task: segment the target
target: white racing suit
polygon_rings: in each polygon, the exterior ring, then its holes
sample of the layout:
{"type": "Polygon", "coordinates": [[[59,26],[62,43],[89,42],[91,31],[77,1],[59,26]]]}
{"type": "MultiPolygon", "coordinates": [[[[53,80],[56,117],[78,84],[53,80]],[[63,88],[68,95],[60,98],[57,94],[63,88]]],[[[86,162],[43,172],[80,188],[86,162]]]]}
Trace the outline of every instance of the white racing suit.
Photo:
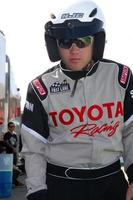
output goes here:
{"type": "Polygon", "coordinates": [[[108,60],[103,59],[94,64],[90,70],[74,72],[65,69],[64,65],[60,64],[50,69],[32,81],[29,85],[22,120],[22,127],[21,134],[23,143],[23,147],[22,151],[25,158],[25,164],[27,175],[26,181],[28,189],[28,194],[44,189],[47,189],[46,180],[46,170],[47,162],[55,164],[55,165],[79,168],[94,168],[103,167],[109,165],[122,157],[124,161],[124,167],[130,181],[133,181],[133,77],[131,71],[127,66],[108,60]]]}

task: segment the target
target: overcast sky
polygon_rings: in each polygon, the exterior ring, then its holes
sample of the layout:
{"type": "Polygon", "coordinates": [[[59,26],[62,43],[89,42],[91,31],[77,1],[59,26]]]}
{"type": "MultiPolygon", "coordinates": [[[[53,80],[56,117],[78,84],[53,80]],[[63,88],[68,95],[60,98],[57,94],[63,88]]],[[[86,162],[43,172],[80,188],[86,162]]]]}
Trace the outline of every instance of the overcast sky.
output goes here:
{"type": "MultiPolygon", "coordinates": [[[[49,61],[45,47],[44,36],[44,25],[48,18],[49,14],[55,10],[59,10],[73,0],[69,0],[66,3],[62,0],[0,0],[0,29],[5,33],[6,39],[6,50],[11,62],[12,68],[16,81],[17,85],[20,89],[21,94],[22,98],[22,106],[23,106],[25,99],[28,82],[43,72],[54,64],[49,61]]],[[[133,70],[133,49],[133,25],[132,21],[133,17],[132,4],[132,0],[128,0],[124,1],[120,0],[94,0],[99,5],[103,12],[106,20],[106,28],[107,42],[105,50],[104,57],[118,61],[127,65],[133,70]]],[[[76,0],[72,1],[75,2],[76,0]]]]}

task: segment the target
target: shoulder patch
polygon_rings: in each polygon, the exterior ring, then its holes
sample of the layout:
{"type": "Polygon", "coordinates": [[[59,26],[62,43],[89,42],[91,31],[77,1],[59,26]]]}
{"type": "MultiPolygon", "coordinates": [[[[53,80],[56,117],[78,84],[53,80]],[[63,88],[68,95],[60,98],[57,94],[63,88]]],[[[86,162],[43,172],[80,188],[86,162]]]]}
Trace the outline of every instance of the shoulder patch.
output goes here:
{"type": "Polygon", "coordinates": [[[110,60],[106,59],[103,59],[100,61],[109,63],[113,63],[117,64],[118,68],[119,68],[118,77],[118,81],[121,86],[125,89],[129,86],[128,85],[131,73],[131,69],[127,66],[122,64],[115,61],[110,60]]]}
{"type": "Polygon", "coordinates": [[[120,85],[124,88],[126,88],[127,87],[130,74],[130,70],[127,66],[123,65],[119,65],[119,77],[118,77],[120,85]]]}
{"type": "Polygon", "coordinates": [[[123,66],[122,73],[120,79],[120,83],[125,84],[127,80],[128,76],[128,70],[129,70],[127,66],[123,66]]]}
{"type": "Polygon", "coordinates": [[[34,79],[32,82],[33,87],[35,90],[35,91],[41,100],[43,100],[47,97],[48,91],[46,87],[42,81],[43,80],[36,78],[38,79],[34,79]]]}

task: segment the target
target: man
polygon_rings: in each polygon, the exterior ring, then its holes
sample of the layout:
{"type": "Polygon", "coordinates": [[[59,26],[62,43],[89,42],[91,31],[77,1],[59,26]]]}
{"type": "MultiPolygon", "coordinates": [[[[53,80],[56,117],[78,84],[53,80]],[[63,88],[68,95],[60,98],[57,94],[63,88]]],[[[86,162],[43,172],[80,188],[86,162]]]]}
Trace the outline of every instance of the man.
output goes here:
{"type": "Polygon", "coordinates": [[[28,200],[94,200],[133,200],[133,117],[133,97],[132,93],[133,89],[133,77],[130,69],[125,65],[112,61],[103,59],[105,40],[104,19],[101,11],[95,3],[87,1],[81,1],[69,7],[65,11],[61,11],[56,17],[53,13],[51,21],[47,22],[45,26],[45,38],[48,54],[51,61],[61,61],[57,65],[47,71],[33,80],[29,85],[22,121],[22,129],[23,153],[25,157],[25,163],[27,175],[26,181],[28,190],[27,196],[28,200]],[[128,177],[128,183],[121,169],[120,160],[123,156],[125,171],[128,177]]]}
{"type": "Polygon", "coordinates": [[[9,122],[8,125],[8,130],[4,135],[4,140],[5,142],[8,146],[7,150],[6,148],[6,153],[12,153],[13,155],[13,162],[16,166],[17,162],[17,145],[18,141],[17,136],[15,130],[15,124],[13,122],[9,122]]]}
{"type": "Polygon", "coordinates": [[[15,124],[13,122],[9,122],[8,125],[8,130],[4,135],[4,143],[6,147],[6,153],[11,154],[13,154],[13,184],[18,187],[24,186],[24,184],[19,181],[18,178],[21,172],[21,171],[17,166],[17,152],[18,140],[15,130],[15,124]]]}

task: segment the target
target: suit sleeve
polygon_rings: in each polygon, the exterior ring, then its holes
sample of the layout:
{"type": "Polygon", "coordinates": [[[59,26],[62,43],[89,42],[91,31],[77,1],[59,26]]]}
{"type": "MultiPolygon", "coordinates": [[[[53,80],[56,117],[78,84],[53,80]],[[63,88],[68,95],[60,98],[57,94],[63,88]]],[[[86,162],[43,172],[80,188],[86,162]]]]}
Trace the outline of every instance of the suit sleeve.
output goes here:
{"type": "Polygon", "coordinates": [[[124,124],[125,124],[123,132],[123,137],[124,153],[123,157],[124,159],[124,164],[125,170],[127,174],[129,181],[129,182],[133,182],[133,77],[132,73],[130,73],[129,80],[126,90],[124,104],[124,124]]]}
{"type": "Polygon", "coordinates": [[[47,114],[42,104],[41,100],[37,94],[33,85],[29,84],[26,101],[22,117],[21,135],[22,141],[22,154],[24,155],[25,161],[25,167],[27,176],[26,183],[28,191],[27,196],[31,197],[31,193],[34,198],[39,191],[39,194],[44,194],[41,192],[47,190],[46,179],[46,150],[47,140],[49,133],[47,114]]]}

